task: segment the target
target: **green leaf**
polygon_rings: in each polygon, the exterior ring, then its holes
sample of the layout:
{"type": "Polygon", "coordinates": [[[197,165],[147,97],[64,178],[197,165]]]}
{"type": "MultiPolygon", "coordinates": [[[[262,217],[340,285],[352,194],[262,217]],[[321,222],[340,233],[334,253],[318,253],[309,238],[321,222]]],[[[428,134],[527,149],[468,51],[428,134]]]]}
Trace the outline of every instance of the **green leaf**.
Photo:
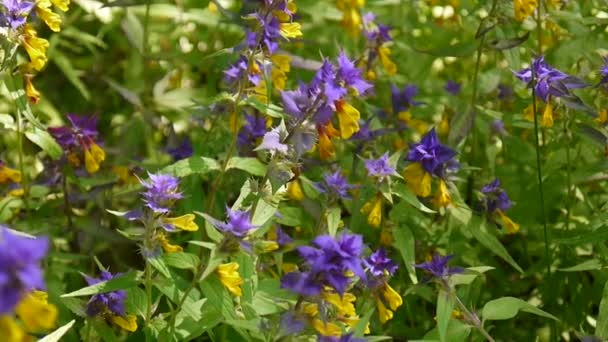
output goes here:
{"type": "Polygon", "coordinates": [[[182,178],[192,174],[204,174],[208,173],[212,171],[216,171],[220,170],[220,164],[215,160],[210,158],[202,157],[191,157],[191,158],[180,160],[173,164],[168,166],[161,170],[162,173],[168,173],[176,177],[182,178]]]}
{"type": "Polygon", "coordinates": [[[367,311],[357,322],[353,330],[354,336],[360,337],[364,336],[364,333],[372,316],[376,309],[376,308],[372,306],[367,311]]]}
{"type": "Polygon", "coordinates": [[[608,339],[608,280],[604,286],[603,292],[602,294],[602,298],[599,305],[599,313],[598,313],[596,326],[595,335],[599,337],[604,339],[608,339]]]}
{"type": "Polygon", "coordinates": [[[158,257],[152,257],[154,258],[150,258],[146,259],[152,266],[164,276],[167,278],[171,278],[171,274],[170,271],[164,261],[164,260],[158,257]]]}
{"type": "Polygon", "coordinates": [[[503,297],[487,302],[482,309],[482,316],[484,320],[503,320],[510,319],[516,316],[519,311],[523,311],[544,317],[559,321],[556,317],[524,301],[518,298],[510,297],[503,297]]]}
{"type": "Polygon", "coordinates": [[[259,198],[257,204],[256,211],[251,219],[251,223],[256,226],[261,226],[265,224],[274,216],[278,209],[278,203],[269,203],[264,198],[259,198]]]}
{"type": "Polygon", "coordinates": [[[338,207],[334,207],[327,209],[327,211],[326,215],[328,230],[329,234],[333,237],[335,237],[339,226],[341,215],[341,209],[338,207]]]}
{"type": "Polygon", "coordinates": [[[26,137],[32,142],[37,145],[46,152],[47,152],[50,157],[55,160],[59,159],[63,155],[63,151],[61,147],[57,143],[53,137],[46,131],[33,126],[25,132],[26,137]]]}
{"type": "Polygon", "coordinates": [[[449,323],[451,319],[454,302],[452,297],[445,291],[441,290],[438,295],[437,302],[436,314],[437,318],[437,326],[439,337],[441,342],[448,341],[447,331],[449,323]]]}
{"type": "Polygon", "coordinates": [[[56,342],[61,341],[61,339],[71,328],[75,323],[77,321],[73,320],[60,327],[51,333],[40,339],[39,342],[56,342]]]}
{"type": "Polygon", "coordinates": [[[485,247],[498,256],[507,262],[518,271],[523,274],[523,270],[510,255],[506,249],[496,237],[496,236],[489,232],[488,231],[484,219],[475,216],[472,221],[468,228],[469,232],[485,247]]]}
{"type": "Polygon", "coordinates": [[[394,227],[392,233],[393,233],[394,241],[393,245],[400,253],[404,261],[405,266],[408,272],[410,278],[414,284],[417,284],[418,282],[414,266],[415,262],[415,242],[414,237],[410,229],[402,225],[403,226],[394,227]]]}
{"type": "Polygon", "coordinates": [[[147,297],[145,291],[138,287],[133,287],[127,290],[126,311],[129,313],[135,313],[141,317],[145,317],[147,310],[148,305],[147,301],[147,297]]]}
{"type": "Polygon", "coordinates": [[[463,285],[467,285],[473,282],[477,277],[486,272],[495,269],[494,267],[486,266],[481,266],[477,267],[472,267],[466,268],[464,273],[453,274],[449,279],[450,286],[463,285]]]}
{"type": "Polygon", "coordinates": [[[398,183],[393,185],[392,189],[392,193],[397,196],[403,199],[404,201],[423,212],[430,213],[434,213],[437,212],[427,207],[419,201],[417,197],[408,189],[406,185],[402,183],[398,183]]]}
{"type": "Polygon", "coordinates": [[[180,269],[196,269],[199,263],[199,259],[197,256],[190,253],[178,252],[174,253],[167,253],[162,256],[166,265],[180,269]]]}
{"type": "Polygon", "coordinates": [[[51,59],[58,67],[63,72],[66,77],[72,84],[80,93],[85,100],[90,100],[90,94],[87,88],[84,83],[79,79],[83,72],[75,69],[71,62],[69,58],[64,55],[59,49],[53,49],[52,53],[49,52],[49,55],[53,54],[51,59]]]}
{"type": "Polygon", "coordinates": [[[560,271],[567,272],[575,272],[582,271],[597,270],[601,269],[603,266],[601,262],[599,260],[595,259],[591,259],[577,265],[565,268],[559,269],[560,271]]]}
{"type": "Polygon", "coordinates": [[[255,158],[241,157],[233,157],[228,161],[226,169],[230,169],[235,168],[246,172],[252,175],[257,176],[264,176],[266,173],[266,166],[262,162],[255,158]]]}
{"type": "Polygon", "coordinates": [[[78,290],[67,294],[61,295],[62,298],[71,297],[82,296],[86,296],[100,293],[104,293],[119,290],[124,290],[128,289],[137,285],[137,273],[134,271],[118,276],[108,281],[103,281],[98,283],[78,290]]]}

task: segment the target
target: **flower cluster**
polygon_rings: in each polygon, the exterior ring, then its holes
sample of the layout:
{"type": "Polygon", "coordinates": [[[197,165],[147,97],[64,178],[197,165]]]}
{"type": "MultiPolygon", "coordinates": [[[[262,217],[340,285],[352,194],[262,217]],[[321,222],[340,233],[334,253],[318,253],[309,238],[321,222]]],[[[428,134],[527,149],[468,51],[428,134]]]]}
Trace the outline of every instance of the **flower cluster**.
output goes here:
{"type": "Polygon", "coordinates": [[[483,186],[481,190],[483,197],[481,205],[489,217],[492,218],[496,216],[500,219],[508,234],[516,234],[519,230],[519,225],[511,220],[505,213],[513,205],[509,198],[506,191],[501,186],[501,181],[497,178],[495,180],[483,186]]]}
{"type": "Polygon", "coordinates": [[[393,260],[388,257],[385,249],[381,248],[374,252],[367,258],[363,260],[366,270],[370,275],[369,286],[374,294],[376,301],[380,322],[384,323],[393,318],[393,312],[397,310],[404,302],[398,292],[393,289],[388,283],[389,277],[393,276],[399,266],[393,260]]]}
{"type": "Polygon", "coordinates": [[[392,39],[389,26],[375,22],[376,18],[375,14],[370,12],[363,16],[363,32],[367,41],[367,49],[366,58],[361,60],[361,65],[365,65],[366,74],[367,78],[372,80],[376,78],[376,76],[372,68],[373,63],[378,58],[387,75],[393,75],[397,73],[397,68],[395,64],[390,58],[391,53],[390,46],[392,39]]]}
{"type": "MultiPolygon", "coordinates": [[[[96,294],[91,297],[87,304],[86,311],[87,315],[92,317],[97,316],[101,316],[125,330],[132,332],[137,330],[137,320],[135,316],[126,314],[125,306],[125,302],[127,298],[127,293],[123,290],[117,290],[104,293],[96,294]]],[[[96,278],[85,276],[85,280],[89,286],[97,284],[103,281],[110,281],[120,274],[114,274],[114,275],[107,271],[102,271],[100,277],[101,278],[96,278]]]]}

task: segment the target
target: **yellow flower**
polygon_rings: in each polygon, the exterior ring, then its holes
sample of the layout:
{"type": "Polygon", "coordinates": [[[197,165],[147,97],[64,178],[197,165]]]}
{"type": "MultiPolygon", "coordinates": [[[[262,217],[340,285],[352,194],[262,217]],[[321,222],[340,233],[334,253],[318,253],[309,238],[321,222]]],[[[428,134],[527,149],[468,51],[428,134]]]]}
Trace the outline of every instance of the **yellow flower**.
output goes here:
{"type": "Polygon", "coordinates": [[[30,58],[32,67],[36,70],[39,71],[44,67],[48,60],[46,56],[46,51],[49,45],[48,40],[38,37],[36,31],[31,24],[25,24],[23,30],[24,34],[22,38],[22,42],[24,47],[30,58]]]}
{"type": "Polygon", "coordinates": [[[124,317],[116,315],[112,315],[110,318],[112,322],[121,328],[127,331],[132,332],[136,331],[137,329],[137,320],[135,316],[133,315],[128,315],[124,317]]]}
{"type": "Polygon", "coordinates": [[[345,292],[341,299],[340,294],[333,292],[324,292],[323,296],[326,301],[334,306],[339,314],[349,317],[356,316],[355,307],[353,303],[356,301],[356,297],[351,293],[345,292]]]}
{"type": "Polygon", "coordinates": [[[380,322],[383,323],[393,318],[393,312],[399,308],[403,303],[401,296],[387,283],[385,283],[377,300],[378,309],[380,322]]]}
{"type": "Polygon", "coordinates": [[[36,13],[47,25],[52,31],[57,32],[61,31],[61,24],[62,22],[61,17],[50,9],[51,5],[51,0],[38,0],[36,3],[36,13]]]}
{"type": "Polygon", "coordinates": [[[196,216],[193,214],[186,214],[181,216],[173,218],[163,218],[164,223],[170,224],[180,229],[188,231],[197,231],[199,227],[194,221],[196,216]]]}
{"type": "Polygon", "coordinates": [[[452,311],[451,317],[454,319],[459,319],[463,318],[463,314],[458,310],[455,309],[453,310],[452,311]]]}
{"type": "Polygon", "coordinates": [[[502,212],[502,211],[498,210],[497,211],[502,222],[508,234],[515,234],[519,231],[520,227],[519,224],[518,224],[513,221],[508,217],[502,212]]]}
{"type": "Polygon", "coordinates": [[[283,273],[287,273],[297,271],[298,269],[297,265],[293,263],[282,263],[281,266],[281,270],[283,273]]]}
{"type": "Polygon", "coordinates": [[[303,312],[310,317],[315,317],[318,313],[318,307],[316,304],[312,303],[306,303],[303,307],[303,312]]]}
{"type": "Polygon", "coordinates": [[[604,124],[608,123],[608,111],[605,109],[601,110],[600,109],[599,115],[594,121],[598,123],[600,125],[606,125],[604,124]]]}
{"type": "Polygon", "coordinates": [[[138,180],[133,174],[129,167],[117,165],[112,167],[112,172],[117,175],[121,182],[125,184],[136,184],[139,182],[138,180]]]}
{"type": "Polygon", "coordinates": [[[444,180],[439,180],[439,185],[437,191],[433,200],[433,203],[438,207],[445,207],[451,203],[451,197],[447,187],[447,185],[444,180]]]}
{"type": "Polygon", "coordinates": [[[449,133],[449,118],[447,114],[443,114],[445,115],[442,115],[442,119],[438,127],[438,134],[442,136],[447,136],[449,133]]]}
{"type": "Polygon", "coordinates": [[[377,307],[379,315],[379,319],[382,324],[393,318],[393,313],[392,311],[387,309],[380,299],[378,297],[377,302],[377,307]]]}
{"type": "Polygon", "coordinates": [[[420,163],[414,162],[416,163],[412,163],[405,168],[403,175],[407,184],[408,188],[418,196],[425,197],[429,196],[431,192],[431,175],[425,171],[420,163]]]}
{"type": "Polygon", "coordinates": [[[359,125],[358,121],[360,117],[359,111],[354,107],[344,101],[340,100],[335,102],[337,114],[340,126],[341,138],[346,139],[350,138],[354,134],[359,131],[359,125]]]}
{"type": "Polygon", "coordinates": [[[68,159],[69,163],[75,167],[79,167],[81,165],[81,161],[77,154],[73,152],[69,152],[67,156],[67,161],[68,159]]]}
{"type": "Polygon", "coordinates": [[[542,119],[542,125],[545,127],[552,127],[554,123],[552,106],[548,103],[547,103],[543,112],[542,119]]]}
{"type": "Polygon", "coordinates": [[[290,71],[290,67],[291,57],[287,55],[284,55],[276,54],[271,56],[271,60],[276,68],[286,73],[290,71]]]}
{"type": "Polygon", "coordinates": [[[20,197],[24,195],[25,191],[23,188],[15,188],[17,189],[10,190],[8,193],[9,196],[16,197],[20,197]]]}
{"type": "Polygon", "coordinates": [[[299,201],[303,200],[304,196],[304,195],[299,179],[296,179],[288,183],[287,192],[288,197],[293,200],[298,201],[299,201]]]}
{"type": "Polygon", "coordinates": [[[25,75],[24,79],[25,83],[25,88],[26,94],[30,103],[35,104],[39,102],[41,95],[39,91],[35,88],[32,82],[33,76],[31,75],[25,75]]]}
{"type": "Polygon", "coordinates": [[[99,170],[100,166],[96,159],[94,157],[90,150],[86,149],[85,150],[85,167],[88,173],[92,174],[97,172],[99,170]]]}
{"type": "Polygon", "coordinates": [[[360,32],[361,28],[362,21],[360,16],[359,9],[364,6],[365,0],[337,0],[336,4],[338,9],[342,11],[343,15],[341,22],[342,26],[346,28],[348,33],[352,36],[358,36],[360,32]]]}
{"type": "Polygon", "coordinates": [[[216,272],[220,281],[230,292],[236,296],[242,296],[242,290],[240,286],[243,284],[243,280],[238,272],[239,264],[235,262],[229,262],[231,263],[222,264],[217,267],[216,272]]]}
{"type": "Polygon", "coordinates": [[[171,253],[180,252],[184,251],[182,247],[178,245],[174,245],[169,242],[164,233],[162,233],[158,235],[158,239],[161,244],[161,246],[166,253],[171,253]]]}
{"type": "Polygon", "coordinates": [[[528,17],[532,14],[538,5],[537,0],[513,0],[515,19],[520,22],[522,22],[528,17]]]}
{"type": "Polygon", "coordinates": [[[52,3],[58,8],[62,11],[64,12],[68,11],[69,8],[68,7],[70,3],[70,0],[51,0],[52,3]]]}
{"type": "Polygon", "coordinates": [[[342,333],[342,329],[337,325],[333,323],[329,322],[323,322],[322,320],[318,319],[313,319],[312,324],[315,329],[320,335],[325,336],[334,336],[339,337],[342,333]]]}
{"type": "MultiPolygon", "coordinates": [[[[534,120],[535,113],[534,112],[534,108],[532,104],[531,104],[525,108],[523,112],[523,115],[526,120],[533,122],[534,120]]],[[[538,103],[537,104],[538,106],[538,103]]]]}
{"type": "Polygon", "coordinates": [[[339,136],[339,133],[333,126],[330,121],[324,128],[319,128],[319,138],[318,142],[320,157],[323,160],[327,160],[331,158],[335,155],[335,148],[331,140],[331,137],[339,136]]]}
{"type": "Polygon", "coordinates": [[[48,297],[47,293],[40,291],[34,291],[24,296],[15,309],[16,313],[24,324],[27,330],[31,332],[38,332],[52,329],[55,325],[58,315],[58,309],[53,305],[48,303],[48,297]]]}
{"type": "Polygon", "coordinates": [[[16,183],[20,183],[22,179],[22,177],[21,172],[8,167],[4,165],[0,164],[0,184],[3,183],[7,183],[9,180],[16,183]]]}
{"type": "MultiPolygon", "coordinates": [[[[239,122],[239,118],[236,112],[234,110],[230,115],[229,120],[229,124],[230,130],[233,134],[237,134],[240,127],[239,122]]],[[[261,84],[266,84],[263,82],[261,82],[261,84]]]]}
{"type": "Polygon", "coordinates": [[[281,23],[280,26],[280,31],[281,35],[285,38],[296,38],[302,36],[301,27],[299,23],[291,22],[293,23],[281,23]]]}
{"type": "Polygon", "coordinates": [[[0,336],[2,336],[4,341],[13,342],[22,342],[28,341],[28,337],[23,329],[16,323],[14,318],[8,315],[3,315],[5,316],[0,316],[0,336]]]}
{"type": "Polygon", "coordinates": [[[381,46],[378,50],[378,55],[380,59],[380,61],[383,67],[386,71],[388,75],[395,75],[397,72],[397,68],[395,64],[390,58],[390,56],[391,52],[389,48],[385,46],[381,46]]]}
{"type": "Polygon", "coordinates": [[[382,218],[382,210],[383,202],[381,194],[377,194],[374,199],[366,203],[361,209],[361,213],[368,214],[368,218],[367,222],[374,228],[379,228],[381,224],[382,218]]]}
{"type": "Polygon", "coordinates": [[[275,241],[270,241],[266,240],[264,241],[260,241],[255,244],[255,252],[259,254],[262,254],[271,252],[279,249],[279,244],[275,241]]]}
{"type": "Polygon", "coordinates": [[[380,244],[384,246],[391,246],[393,243],[393,236],[391,230],[387,228],[383,228],[381,231],[380,236],[380,244]]]}
{"type": "MultiPolygon", "coordinates": [[[[340,322],[341,321],[345,323],[352,329],[356,328],[355,327],[358,323],[360,319],[359,317],[348,317],[346,318],[340,318],[340,322]]],[[[365,334],[370,334],[371,332],[369,322],[368,322],[365,328],[364,333],[365,334]]]]}

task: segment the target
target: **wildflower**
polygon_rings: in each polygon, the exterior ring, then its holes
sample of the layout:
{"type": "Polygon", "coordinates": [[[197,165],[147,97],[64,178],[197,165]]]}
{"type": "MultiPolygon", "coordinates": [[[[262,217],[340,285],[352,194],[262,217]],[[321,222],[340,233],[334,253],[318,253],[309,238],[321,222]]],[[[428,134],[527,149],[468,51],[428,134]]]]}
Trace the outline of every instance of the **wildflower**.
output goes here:
{"type": "Polygon", "coordinates": [[[451,196],[448,190],[446,182],[444,180],[440,179],[437,191],[433,200],[433,203],[438,207],[444,207],[448,206],[451,202],[451,196]]]}
{"type": "Polygon", "coordinates": [[[508,101],[512,99],[514,94],[513,88],[510,86],[503,83],[500,83],[497,87],[498,91],[497,95],[498,99],[502,100],[503,101],[508,101]]]}
{"type": "MultiPolygon", "coordinates": [[[[87,315],[91,316],[101,316],[127,331],[134,332],[137,328],[136,317],[132,315],[127,315],[125,309],[125,302],[127,298],[127,294],[125,290],[117,290],[104,293],[99,293],[92,296],[87,304],[86,311],[87,315]]],[[[112,274],[106,271],[101,271],[100,278],[96,278],[85,276],[85,279],[89,286],[105,281],[110,281],[120,274],[112,274]]]]}
{"type": "Polygon", "coordinates": [[[95,116],[88,117],[86,116],[79,116],[72,114],[66,115],[72,126],[52,127],[48,128],[49,132],[66,152],[68,161],[75,166],[81,165],[81,161],[84,159],[85,169],[90,173],[94,173],[98,171],[101,163],[106,159],[105,151],[98,145],[97,141],[98,133],[96,128],[97,120],[95,116]],[[83,158],[80,157],[82,152],[83,158]]]}
{"type": "MultiPolygon", "coordinates": [[[[391,27],[381,24],[375,24],[375,15],[372,13],[366,13],[363,17],[363,31],[367,39],[369,51],[367,55],[367,60],[362,62],[367,63],[368,67],[378,56],[381,64],[389,76],[397,73],[397,68],[393,61],[390,58],[391,51],[387,44],[393,41],[389,32],[391,27]]],[[[371,69],[367,72],[373,72],[371,69]]]]}
{"type": "Polygon", "coordinates": [[[9,341],[27,341],[26,333],[18,324],[12,316],[8,315],[0,315],[0,336],[2,336],[9,341]]]}
{"type": "Polygon", "coordinates": [[[284,335],[293,335],[298,333],[305,329],[305,323],[296,313],[292,312],[287,312],[281,315],[281,324],[280,322],[281,330],[284,335]]]}
{"type": "Polygon", "coordinates": [[[356,37],[359,33],[361,28],[362,20],[359,9],[363,7],[365,3],[365,0],[337,0],[336,6],[342,13],[341,25],[345,28],[350,35],[356,37]]]}
{"type": "Polygon", "coordinates": [[[454,257],[453,255],[443,256],[435,254],[430,261],[415,265],[415,267],[425,270],[436,278],[445,280],[446,279],[453,274],[464,272],[461,268],[451,268],[447,266],[448,262],[454,257]]]}
{"type": "Polygon", "coordinates": [[[161,243],[161,247],[163,248],[164,252],[169,253],[182,252],[183,248],[180,246],[171,244],[169,240],[166,238],[165,234],[161,232],[158,236],[157,238],[160,243],[161,243]]]}
{"type": "Polygon", "coordinates": [[[318,341],[319,342],[365,342],[365,338],[358,338],[354,337],[352,333],[350,333],[345,335],[339,336],[319,336],[318,341]]]}
{"type": "Polygon", "coordinates": [[[343,101],[336,101],[335,105],[339,121],[341,136],[342,139],[346,139],[350,138],[353,134],[359,131],[359,126],[358,121],[360,117],[360,114],[358,110],[349,104],[343,101]]]}
{"type": "Polygon", "coordinates": [[[520,227],[519,224],[518,224],[513,221],[500,210],[496,210],[499,216],[504,227],[505,227],[508,234],[515,234],[519,231],[520,227]]]}
{"type": "Polygon", "coordinates": [[[177,178],[167,174],[152,174],[148,173],[150,181],[139,180],[141,184],[146,190],[142,194],[145,203],[148,208],[152,209],[153,212],[157,214],[168,214],[175,201],[183,198],[182,193],[178,190],[179,182],[177,178]]]}
{"type": "Polygon", "coordinates": [[[382,218],[382,211],[383,203],[382,194],[378,193],[373,199],[365,204],[361,209],[361,213],[368,214],[368,218],[367,222],[374,228],[379,228],[381,224],[382,218]]]}
{"type": "Polygon", "coordinates": [[[350,316],[356,316],[355,307],[353,303],[356,301],[356,297],[351,293],[347,292],[340,296],[340,295],[334,292],[323,292],[323,299],[327,302],[333,305],[336,309],[339,315],[350,316]]]}
{"type": "Polygon", "coordinates": [[[333,173],[329,174],[325,174],[322,182],[316,185],[316,188],[323,193],[340,198],[349,199],[350,197],[348,193],[349,190],[355,188],[355,186],[348,184],[346,177],[344,177],[340,169],[338,169],[333,173]]]}
{"type": "Polygon", "coordinates": [[[287,195],[288,195],[290,199],[297,201],[302,201],[304,198],[304,193],[301,186],[299,179],[295,178],[297,179],[295,179],[288,183],[287,190],[287,195]]]}
{"type": "Polygon", "coordinates": [[[379,294],[377,294],[377,304],[379,315],[380,322],[383,324],[389,320],[393,318],[393,312],[397,310],[403,303],[402,297],[387,283],[383,283],[385,284],[380,288],[379,294]]]}
{"type": "Polygon", "coordinates": [[[279,90],[284,90],[285,88],[287,78],[287,74],[290,70],[290,64],[291,58],[287,55],[280,55],[276,54],[271,56],[271,60],[273,64],[273,67],[271,72],[271,76],[273,87],[279,90]]]}
{"type": "Polygon", "coordinates": [[[49,248],[49,243],[48,239],[44,237],[32,238],[20,236],[12,232],[4,226],[0,226],[0,315],[11,313],[13,309],[26,294],[36,289],[41,290],[45,288],[42,271],[39,265],[41,260],[46,256],[49,248]]]}
{"type": "Polygon", "coordinates": [[[216,273],[220,281],[233,295],[238,296],[242,296],[242,292],[241,285],[243,284],[243,280],[238,272],[239,264],[235,262],[229,262],[231,263],[222,264],[217,267],[216,273]]]}
{"type": "Polygon", "coordinates": [[[258,117],[253,115],[249,115],[245,114],[245,125],[241,129],[238,134],[237,138],[237,142],[238,146],[243,148],[249,146],[256,144],[257,139],[262,138],[266,133],[266,119],[263,117],[258,117]]]}
{"type": "Polygon", "coordinates": [[[458,83],[452,80],[448,80],[444,88],[450,94],[455,96],[459,94],[461,90],[461,85],[458,83]]]}
{"type": "Polygon", "coordinates": [[[595,119],[593,120],[597,123],[602,126],[608,123],[608,110],[604,109],[600,110],[598,117],[595,119]]]}
{"type": "Polygon", "coordinates": [[[331,140],[334,137],[338,137],[339,133],[333,126],[330,121],[324,126],[318,126],[319,142],[318,140],[320,158],[323,160],[331,159],[335,154],[335,148],[331,140]]]}
{"type": "Polygon", "coordinates": [[[178,228],[187,231],[198,231],[198,225],[194,222],[195,218],[194,214],[187,214],[177,217],[166,217],[162,219],[163,224],[163,228],[168,231],[174,231],[178,228]]]}
{"type": "Polygon", "coordinates": [[[20,171],[7,167],[5,163],[4,162],[0,160],[0,184],[3,184],[8,182],[11,181],[15,183],[20,183],[22,179],[22,176],[20,171]]]}
{"type": "Polygon", "coordinates": [[[389,164],[389,160],[388,151],[379,158],[377,159],[370,159],[365,161],[365,166],[370,176],[381,177],[387,177],[395,174],[396,171],[394,167],[389,164]]]}
{"type": "Polygon", "coordinates": [[[269,231],[267,236],[270,240],[274,240],[278,243],[279,247],[282,247],[287,245],[293,242],[293,239],[279,227],[273,226],[269,231]]]}
{"type": "Polygon", "coordinates": [[[497,177],[495,180],[485,185],[481,190],[484,197],[482,204],[488,215],[493,216],[495,213],[505,227],[508,234],[516,234],[519,230],[519,225],[511,220],[504,212],[511,208],[512,204],[505,190],[501,188],[500,180],[497,177]]]}
{"type": "Polygon", "coordinates": [[[50,8],[52,5],[50,0],[36,0],[36,4],[35,9],[36,13],[47,25],[52,31],[57,32],[61,31],[61,25],[62,21],[60,16],[52,11],[50,8]]]}
{"type": "Polygon", "coordinates": [[[224,71],[225,81],[231,84],[238,82],[246,78],[250,83],[256,86],[262,81],[261,72],[262,65],[259,62],[255,61],[250,64],[247,58],[241,55],[237,61],[224,71]]]}
{"type": "Polygon", "coordinates": [[[411,84],[406,85],[401,91],[395,84],[391,84],[391,95],[393,111],[393,114],[397,115],[401,115],[402,112],[408,112],[410,108],[415,106],[419,106],[423,104],[423,102],[416,101],[414,98],[418,93],[418,86],[411,84]]]}
{"type": "Polygon", "coordinates": [[[538,7],[538,0],[513,0],[514,13],[516,21],[522,22],[528,17],[533,14],[534,10],[538,7]]]}
{"type": "Polygon", "coordinates": [[[31,24],[25,24],[23,27],[23,34],[21,37],[22,44],[24,47],[30,58],[32,68],[39,71],[45,66],[48,60],[46,55],[46,51],[49,46],[49,42],[45,39],[37,37],[37,32],[31,24]]]}
{"type": "Polygon", "coordinates": [[[442,177],[447,164],[456,154],[456,152],[448,147],[440,143],[434,128],[424,136],[419,143],[412,144],[407,158],[410,162],[416,162],[421,164],[424,170],[430,174],[440,177],[442,177]]]}
{"type": "Polygon", "coordinates": [[[338,338],[342,334],[342,330],[339,326],[335,324],[330,322],[326,322],[320,319],[313,319],[312,324],[315,329],[321,336],[319,339],[324,338],[338,338]]]}
{"type": "Polygon", "coordinates": [[[496,120],[493,120],[490,126],[491,129],[493,133],[499,136],[504,136],[508,135],[508,133],[505,128],[504,122],[503,121],[499,119],[494,119],[496,120]]]}
{"type": "Polygon", "coordinates": [[[395,273],[399,266],[389,258],[384,248],[379,248],[367,258],[364,259],[363,262],[366,268],[373,276],[378,277],[391,276],[395,273]]]}
{"type": "Polygon", "coordinates": [[[251,230],[258,227],[251,224],[250,211],[232,210],[228,207],[226,207],[227,216],[228,220],[224,223],[214,219],[212,220],[212,224],[218,229],[225,233],[235,237],[239,239],[242,239],[248,235],[251,230]]]}
{"type": "Polygon", "coordinates": [[[2,4],[7,11],[1,16],[1,21],[2,25],[8,25],[14,30],[16,30],[25,24],[29,15],[31,11],[34,6],[34,3],[28,1],[20,0],[3,0],[2,4]]]}
{"type": "Polygon", "coordinates": [[[286,139],[288,134],[284,124],[281,124],[268,132],[264,134],[263,139],[261,143],[255,150],[266,150],[270,151],[271,155],[278,153],[284,155],[286,155],[288,151],[288,145],[282,142],[285,138],[286,139]]]}
{"type": "Polygon", "coordinates": [[[604,56],[604,63],[600,70],[600,74],[601,78],[600,83],[601,85],[605,85],[608,84],[608,56],[604,56]]]}
{"type": "Polygon", "coordinates": [[[29,332],[37,332],[49,330],[55,326],[58,316],[58,309],[53,305],[48,303],[48,295],[46,292],[38,291],[34,291],[24,296],[15,309],[16,313],[23,323],[29,332]]]}
{"type": "Polygon", "coordinates": [[[24,75],[25,88],[26,94],[30,103],[35,104],[39,102],[41,95],[39,91],[35,88],[32,82],[33,76],[29,74],[24,75]]]}
{"type": "Polygon", "coordinates": [[[185,159],[191,157],[193,153],[193,147],[191,142],[189,138],[185,137],[177,147],[169,148],[165,151],[172,157],[174,161],[185,159]]]}
{"type": "Polygon", "coordinates": [[[285,275],[281,281],[281,286],[301,295],[314,295],[319,294],[324,287],[328,286],[332,288],[342,295],[345,291],[351,279],[346,273],[350,271],[361,278],[365,279],[365,274],[361,265],[360,255],[363,249],[363,241],[361,235],[343,233],[339,238],[335,238],[328,235],[322,235],[315,238],[313,244],[317,247],[303,246],[298,248],[298,252],[304,258],[309,270],[305,272],[291,272],[285,275]]]}

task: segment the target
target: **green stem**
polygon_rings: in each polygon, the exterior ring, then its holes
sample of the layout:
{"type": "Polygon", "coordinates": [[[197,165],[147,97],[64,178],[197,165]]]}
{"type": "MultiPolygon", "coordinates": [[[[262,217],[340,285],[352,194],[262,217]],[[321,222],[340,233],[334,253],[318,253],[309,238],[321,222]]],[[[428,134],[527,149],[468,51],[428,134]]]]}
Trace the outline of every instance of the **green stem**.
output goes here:
{"type": "Polygon", "coordinates": [[[484,329],[483,324],[480,320],[478,316],[472,313],[460,299],[456,293],[454,289],[450,289],[449,293],[455,301],[459,309],[462,313],[464,317],[465,321],[471,324],[484,336],[487,341],[491,342],[495,342],[492,336],[484,329]]]}
{"type": "Polygon", "coordinates": [[[571,165],[570,142],[568,129],[569,119],[567,108],[564,123],[564,136],[566,140],[565,146],[566,150],[566,160],[567,158],[566,166],[567,186],[566,209],[566,230],[570,229],[571,211],[571,193],[572,189],[571,174],[571,165]]]}
{"type": "MultiPolygon", "coordinates": [[[[22,187],[24,191],[23,198],[25,209],[27,214],[29,210],[29,181],[26,173],[25,172],[23,144],[24,128],[24,121],[22,113],[23,106],[28,106],[27,101],[23,104],[21,100],[17,97],[13,97],[13,101],[15,102],[17,115],[17,134],[18,156],[19,169],[22,178],[21,183],[22,187]]],[[[11,93],[14,94],[17,90],[17,84],[13,76],[9,71],[6,74],[11,84],[12,89],[11,93]]]]}

